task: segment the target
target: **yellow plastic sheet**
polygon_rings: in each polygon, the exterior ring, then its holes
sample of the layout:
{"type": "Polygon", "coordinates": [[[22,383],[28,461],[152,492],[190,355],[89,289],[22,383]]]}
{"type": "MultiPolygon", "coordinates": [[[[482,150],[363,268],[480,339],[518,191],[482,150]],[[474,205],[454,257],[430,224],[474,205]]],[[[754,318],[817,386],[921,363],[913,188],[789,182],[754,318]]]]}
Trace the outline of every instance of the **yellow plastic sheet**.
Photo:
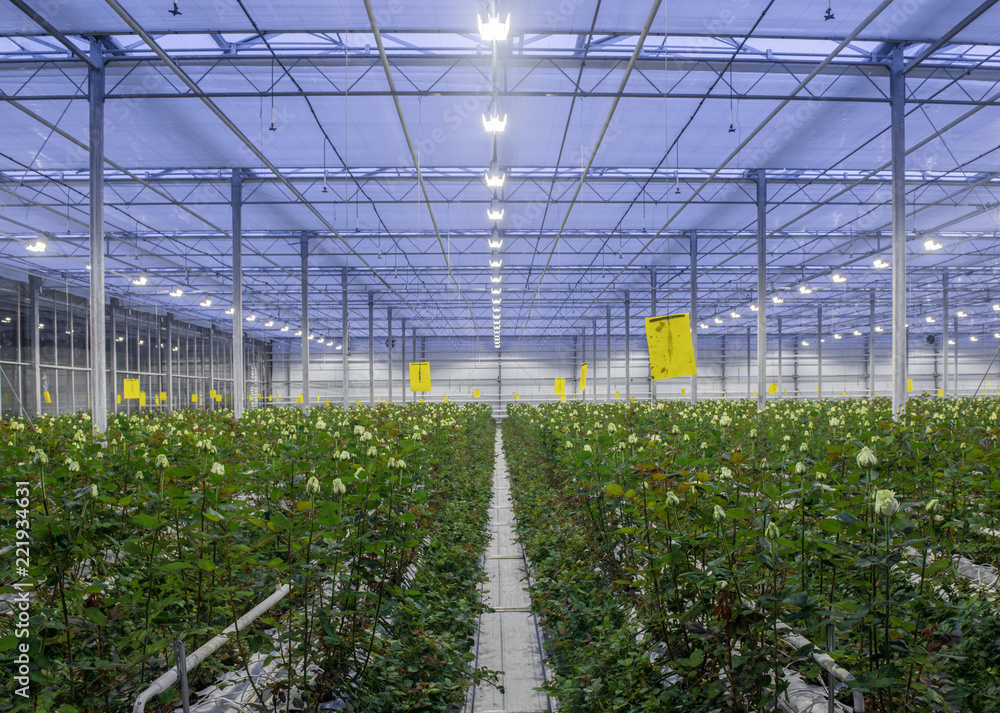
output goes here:
{"type": "Polygon", "coordinates": [[[167,392],[160,392],[159,395],[159,400],[162,401],[167,401],[168,399],[167,392]]]}
{"type": "Polygon", "coordinates": [[[411,362],[409,366],[410,388],[411,392],[431,392],[431,377],[430,373],[429,362],[411,362]]]}
{"type": "Polygon", "coordinates": [[[196,394],[191,394],[191,403],[198,403],[199,401],[199,395],[195,393],[196,394]]]}
{"type": "Polygon", "coordinates": [[[566,395],[564,394],[563,393],[560,397],[560,401],[563,403],[567,402],[566,401],[566,395]]]}
{"type": "Polygon", "coordinates": [[[615,391],[614,397],[616,398],[620,398],[620,393],[619,391],[615,391]]]}
{"type": "Polygon", "coordinates": [[[914,389],[913,386],[913,380],[911,379],[907,379],[907,391],[908,393],[912,393],[914,389]]]}
{"type": "Polygon", "coordinates": [[[943,397],[944,395],[943,389],[938,389],[938,397],[943,397]]]}
{"type": "Polygon", "coordinates": [[[123,398],[128,399],[135,399],[139,398],[139,379],[125,379],[123,382],[123,398]]]}
{"type": "Polygon", "coordinates": [[[449,402],[449,398],[450,397],[446,396],[444,398],[444,403],[448,403],[449,402]]]}
{"type": "Polygon", "coordinates": [[[580,372],[579,385],[580,383],[579,392],[585,392],[587,377],[588,365],[587,363],[583,363],[580,368],[580,372]]]}
{"type": "Polygon", "coordinates": [[[139,394],[138,398],[139,402],[139,406],[142,407],[146,405],[146,394],[144,391],[140,391],[139,394]]]}
{"type": "Polygon", "coordinates": [[[474,398],[480,398],[480,390],[476,389],[478,390],[474,390],[474,398]]]}
{"type": "Polygon", "coordinates": [[[122,402],[122,398],[121,394],[117,394],[116,397],[116,403],[120,405],[122,402]]]}
{"type": "Polygon", "coordinates": [[[774,395],[776,394],[778,389],[778,385],[775,383],[770,383],[767,389],[767,393],[770,395],[774,395]]]}
{"type": "Polygon", "coordinates": [[[45,404],[46,403],[51,403],[51,396],[49,391],[45,391],[43,394],[45,404]]]}
{"type": "Polygon", "coordinates": [[[556,378],[554,381],[554,395],[565,395],[565,378],[556,378]]]}
{"type": "Polygon", "coordinates": [[[653,380],[658,380],[695,375],[697,371],[692,339],[689,314],[683,313],[673,315],[645,318],[646,334],[653,380]]]}

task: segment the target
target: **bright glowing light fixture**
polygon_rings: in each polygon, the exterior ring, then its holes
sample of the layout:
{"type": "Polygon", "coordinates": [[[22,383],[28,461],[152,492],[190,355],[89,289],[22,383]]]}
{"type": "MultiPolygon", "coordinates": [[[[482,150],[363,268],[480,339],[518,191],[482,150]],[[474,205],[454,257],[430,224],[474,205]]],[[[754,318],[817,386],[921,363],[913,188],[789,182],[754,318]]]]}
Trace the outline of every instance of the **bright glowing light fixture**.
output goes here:
{"type": "Polygon", "coordinates": [[[940,243],[936,242],[932,239],[930,239],[924,242],[924,248],[930,251],[935,251],[940,250],[944,246],[940,243]]]}
{"type": "Polygon", "coordinates": [[[716,324],[723,324],[723,320],[721,318],[717,317],[715,317],[714,320],[716,324]]]}
{"type": "Polygon", "coordinates": [[[832,276],[833,283],[845,283],[847,280],[847,278],[837,273],[832,276]]]}
{"type": "Polygon", "coordinates": [[[502,290],[502,288],[492,288],[491,290],[491,294],[497,295],[501,294],[502,290]]]}
{"type": "Polygon", "coordinates": [[[254,313],[251,313],[246,319],[247,322],[252,322],[256,321],[257,317],[254,313]]]}
{"type": "Polygon", "coordinates": [[[342,348],[342,344],[337,344],[335,348],[338,350],[341,350],[342,348]]]}
{"type": "Polygon", "coordinates": [[[735,311],[731,311],[731,318],[735,319],[739,319],[741,316],[741,314],[735,311]]]}
{"type": "Polygon", "coordinates": [[[265,323],[265,327],[270,327],[274,326],[274,322],[273,320],[269,320],[265,323]]]}
{"type": "Polygon", "coordinates": [[[491,283],[497,284],[495,283],[500,283],[502,279],[502,277],[498,275],[495,275],[490,277],[491,283]]]}
{"type": "Polygon", "coordinates": [[[510,14],[508,13],[506,20],[501,23],[499,13],[493,15],[487,12],[487,18],[485,22],[477,13],[477,20],[479,32],[482,39],[487,42],[505,41],[509,33],[510,25],[510,14]]]}
{"type": "Polygon", "coordinates": [[[873,263],[873,266],[877,269],[883,269],[888,267],[891,265],[886,261],[882,260],[881,258],[877,258],[873,263]]]}
{"type": "Polygon", "coordinates": [[[183,291],[179,286],[173,290],[169,292],[169,296],[177,298],[183,296],[183,291]]]}
{"type": "Polygon", "coordinates": [[[490,260],[489,263],[490,267],[494,269],[498,269],[501,268],[502,264],[502,260],[490,260]]]}
{"type": "Polygon", "coordinates": [[[802,346],[810,346],[810,342],[803,339],[802,346]]]}
{"type": "Polygon", "coordinates": [[[299,337],[303,334],[302,333],[301,330],[294,332],[294,336],[299,337]]]}
{"type": "Polygon", "coordinates": [[[504,184],[506,176],[504,171],[499,166],[498,161],[492,161],[489,169],[485,176],[486,185],[491,188],[501,188],[504,184]]]}
{"type": "Polygon", "coordinates": [[[812,294],[812,290],[807,286],[809,285],[801,285],[799,288],[799,292],[804,295],[812,294]]]}
{"type": "Polygon", "coordinates": [[[138,286],[145,286],[148,282],[147,275],[143,274],[138,277],[131,280],[131,284],[138,286]]]}
{"type": "Polygon", "coordinates": [[[505,113],[501,119],[496,103],[491,101],[486,114],[482,116],[483,125],[486,131],[492,133],[504,132],[507,122],[507,116],[505,113]]]}
{"type": "Polygon", "coordinates": [[[949,345],[955,345],[956,343],[954,339],[949,339],[948,342],[949,345]]]}
{"type": "Polygon", "coordinates": [[[490,206],[487,210],[488,218],[493,221],[498,221],[502,219],[504,214],[503,204],[495,197],[491,202],[490,206]]]}
{"type": "Polygon", "coordinates": [[[699,327],[702,329],[708,329],[709,327],[710,326],[706,323],[703,322],[699,324],[699,327]]]}
{"type": "Polygon", "coordinates": [[[309,340],[313,340],[315,339],[315,335],[313,334],[309,334],[308,337],[309,340]]]}
{"type": "Polygon", "coordinates": [[[290,327],[288,325],[284,325],[280,330],[282,332],[286,332],[290,331],[290,327]]]}
{"type": "Polygon", "coordinates": [[[956,314],[957,317],[963,318],[968,316],[968,314],[962,310],[959,310],[956,314]]]}
{"type": "Polygon", "coordinates": [[[44,239],[38,238],[35,242],[31,244],[26,246],[26,250],[30,252],[36,253],[40,253],[45,251],[47,247],[47,243],[44,239]]]}
{"type": "Polygon", "coordinates": [[[927,316],[926,318],[926,322],[929,323],[935,323],[936,321],[934,317],[932,316],[927,316]]]}
{"type": "Polygon", "coordinates": [[[502,300],[501,298],[493,298],[492,300],[492,304],[501,304],[502,300]]]}
{"type": "MultiPolygon", "coordinates": [[[[495,251],[499,251],[502,247],[503,242],[502,239],[498,240],[488,239],[488,245],[491,250],[495,251]]],[[[502,210],[501,213],[502,216],[502,210]]]]}
{"type": "Polygon", "coordinates": [[[875,331],[880,333],[884,331],[883,327],[879,326],[875,326],[875,331]]]}
{"type": "Polygon", "coordinates": [[[234,308],[231,307],[224,311],[226,315],[230,315],[234,314],[234,308]]]}
{"type": "Polygon", "coordinates": [[[784,299],[778,295],[774,295],[772,298],[772,302],[775,304],[782,304],[784,303],[784,299]]]}
{"type": "Polygon", "coordinates": [[[209,307],[213,304],[211,299],[206,299],[202,301],[199,303],[201,307],[209,307]]]}
{"type": "Polygon", "coordinates": [[[835,340],[839,340],[842,339],[842,335],[838,333],[836,334],[833,335],[833,336],[835,340]]]}
{"type": "Polygon", "coordinates": [[[856,336],[862,336],[862,332],[859,330],[855,329],[853,333],[856,336]]]}
{"type": "Polygon", "coordinates": [[[978,337],[974,335],[970,337],[970,341],[975,342],[977,342],[978,341],[978,337]]]}
{"type": "Polygon", "coordinates": [[[756,304],[751,304],[749,307],[752,312],[758,312],[758,308],[756,304]]]}

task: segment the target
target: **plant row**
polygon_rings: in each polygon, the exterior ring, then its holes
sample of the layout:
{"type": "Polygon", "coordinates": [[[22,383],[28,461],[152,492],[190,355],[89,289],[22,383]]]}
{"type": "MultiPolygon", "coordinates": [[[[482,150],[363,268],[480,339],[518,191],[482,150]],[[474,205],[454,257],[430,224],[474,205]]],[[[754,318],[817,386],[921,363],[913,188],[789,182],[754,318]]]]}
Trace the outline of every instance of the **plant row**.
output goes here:
{"type": "MultiPolygon", "coordinates": [[[[87,415],[0,423],[0,496],[14,504],[28,483],[27,508],[0,513],[0,542],[13,543],[19,526],[29,525],[31,564],[28,576],[0,581],[0,595],[9,600],[30,585],[30,638],[20,639],[10,612],[0,616],[0,655],[13,661],[19,643],[30,644],[30,699],[15,698],[13,690],[0,691],[0,710],[129,711],[138,693],[173,664],[172,645],[179,638],[191,653],[284,583],[293,586],[289,597],[192,674],[191,690],[197,690],[227,671],[245,671],[254,653],[276,658],[287,675],[259,697],[314,711],[322,701],[341,700],[349,710],[444,710],[463,699],[465,689],[490,673],[468,671],[469,652],[480,607],[475,586],[483,577],[477,563],[483,549],[495,427],[488,407],[431,404],[399,408],[250,411],[238,422],[230,412],[192,412],[114,418],[102,443],[92,440],[87,415]]],[[[146,710],[173,710],[176,694],[170,689],[146,710]]]]}
{"type": "Polygon", "coordinates": [[[960,555],[986,566],[1000,561],[1000,540],[988,532],[997,529],[1000,453],[997,448],[997,403],[991,400],[912,401],[905,415],[893,421],[886,401],[777,402],[761,413],[749,402],[510,406],[503,428],[516,514],[534,574],[533,603],[545,622],[548,654],[555,676],[549,687],[566,711],[673,709],[749,711],[772,707],[776,697],[786,697],[790,671],[816,683],[820,671],[810,656],[815,646],[789,648],[785,628],[821,644],[827,623],[836,625],[835,661],[853,675],[838,696],[846,704],[857,691],[875,711],[1000,710],[1000,632],[997,590],[960,576],[953,562],[960,555]]]}

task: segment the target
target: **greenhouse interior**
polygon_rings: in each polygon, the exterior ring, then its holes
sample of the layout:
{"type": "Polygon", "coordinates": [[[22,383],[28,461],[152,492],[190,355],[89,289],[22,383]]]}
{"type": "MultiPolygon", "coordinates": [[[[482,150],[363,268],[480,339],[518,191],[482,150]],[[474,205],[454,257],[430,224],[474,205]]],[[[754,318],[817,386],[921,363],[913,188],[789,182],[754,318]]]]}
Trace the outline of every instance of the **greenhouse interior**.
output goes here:
{"type": "Polygon", "coordinates": [[[11,0],[0,7],[0,351],[0,711],[60,713],[413,712],[1000,713],[1000,3],[996,0],[477,0],[11,0]]]}

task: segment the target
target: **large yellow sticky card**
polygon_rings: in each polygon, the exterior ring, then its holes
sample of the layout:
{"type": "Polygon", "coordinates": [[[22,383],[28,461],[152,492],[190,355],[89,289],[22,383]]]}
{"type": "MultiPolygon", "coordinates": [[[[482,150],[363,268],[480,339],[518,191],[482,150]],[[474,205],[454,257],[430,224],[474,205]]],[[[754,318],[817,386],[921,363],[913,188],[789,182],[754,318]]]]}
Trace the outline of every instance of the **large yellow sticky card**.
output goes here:
{"type": "Polygon", "coordinates": [[[778,389],[778,385],[775,383],[771,383],[767,388],[767,393],[770,395],[774,395],[776,394],[778,389]]]}
{"type": "Polygon", "coordinates": [[[672,315],[646,318],[645,323],[652,378],[656,380],[695,375],[697,371],[692,339],[689,314],[683,313],[672,315]]]}
{"type": "Polygon", "coordinates": [[[198,403],[199,401],[199,396],[196,392],[195,394],[191,394],[191,402],[194,403],[198,403]]]}
{"type": "Polygon", "coordinates": [[[588,363],[583,363],[580,369],[580,373],[579,384],[580,382],[579,392],[584,392],[586,387],[587,374],[588,368],[588,363]]]}
{"type": "Polygon", "coordinates": [[[565,378],[555,378],[554,383],[554,395],[565,395],[565,378]]]}
{"type": "Polygon", "coordinates": [[[620,398],[620,393],[619,391],[615,391],[614,396],[616,398],[620,398]]]}
{"type": "Polygon", "coordinates": [[[411,392],[427,392],[431,391],[431,379],[429,366],[429,362],[414,362],[409,364],[410,388],[411,392]]]}
{"type": "Polygon", "coordinates": [[[478,390],[474,390],[474,398],[480,398],[480,390],[476,389],[478,390]]]}
{"type": "Polygon", "coordinates": [[[567,402],[566,401],[566,395],[564,394],[563,393],[560,397],[560,401],[563,403],[567,402]]]}
{"type": "Polygon", "coordinates": [[[300,403],[299,404],[303,403],[304,398],[302,394],[300,394],[296,399],[296,403],[300,403]]]}
{"type": "Polygon", "coordinates": [[[146,405],[146,394],[144,391],[140,391],[139,394],[138,398],[139,402],[139,406],[142,407],[146,405]]]}
{"type": "Polygon", "coordinates": [[[168,401],[167,392],[160,392],[159,395],[159,400],[162,401],[168,401]]]}
{"type": "Polygon", "coordinates": [[[116,397],[116,403],[120,405],[122,402],[122,398],[121,394],[117,394],[116,397]]]}
{"type": "Polygon", "coordinates": [[[913,380],[911,379],[907,379],[907,391],[908,393],[912,393],[914,389],[913,388],[913,380]]]}
{"type": "Polygon", "coordinates": [[[448,403],[449,402],[449,398],[450,397],[446,396],[444,398],[444,403],[448,403]]]}
{"type": "Polygon", "coordinates": [[[43,394],[44,400],[44,402],[48,404],[52,403],[51,396],[49,391],[45,391],[43,394]]]}
{"type": "Polygon", "coordinates": [[[139,379],[125,379],[123,382],[123,397],[126,399],[135,399],[139,398],[139,379]]]}

